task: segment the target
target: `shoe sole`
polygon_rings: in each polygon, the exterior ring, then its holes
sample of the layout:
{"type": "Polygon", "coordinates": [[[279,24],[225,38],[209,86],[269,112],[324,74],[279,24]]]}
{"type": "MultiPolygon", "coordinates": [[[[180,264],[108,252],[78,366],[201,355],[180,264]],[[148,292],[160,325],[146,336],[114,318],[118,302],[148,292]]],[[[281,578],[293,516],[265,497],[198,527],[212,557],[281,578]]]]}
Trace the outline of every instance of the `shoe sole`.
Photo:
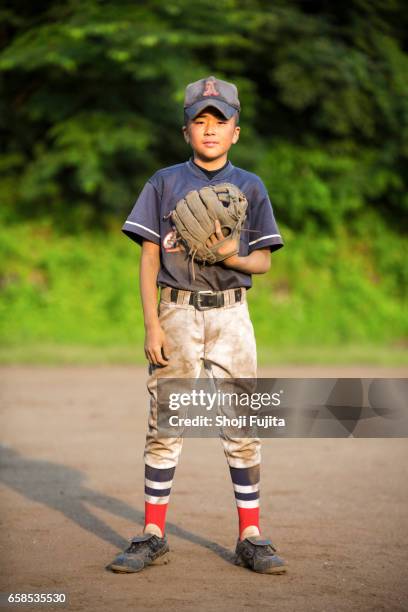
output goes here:
{"type": "Polygon", "coordinates": [[[287,569],[285,566],[281,566],[283,567],[273,567],[263,572],[257,572],[255,573],[269,574],[273,574],[278,575],[286,573],[287,569]]]}
{"type": "Polygon", "coordinates": [[[259,571],[255,570],[248,565],[243,562],[239,560],[235,560],[235,565],[248,569],[256,573],[265,574],[273,574],[277,575],[286,573],[287,569],[287,566],[273,566],[264,571],[259,571]]]}
{"type": "Polygon", "coordinates": [[[127,566],[111,564],[107,568],[116,573],[137,573],[148,567],[153,565],[158,566],[169,564],[170,560],[169,553],[167,552],[162,555],[156,559],[146,564],[139,569],[135,569],[127,566]]]}

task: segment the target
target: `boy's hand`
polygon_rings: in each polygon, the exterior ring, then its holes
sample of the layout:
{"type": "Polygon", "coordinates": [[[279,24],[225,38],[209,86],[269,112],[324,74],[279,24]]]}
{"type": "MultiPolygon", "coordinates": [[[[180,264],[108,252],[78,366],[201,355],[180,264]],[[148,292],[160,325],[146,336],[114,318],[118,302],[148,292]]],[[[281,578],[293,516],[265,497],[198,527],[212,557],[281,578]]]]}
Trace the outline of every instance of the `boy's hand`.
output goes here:
{"type": "MultiPolygon", "coordinates": [[[[224,239],[225,237],[222,232],[219,220],[217,218],[215,221],[215,231],[206,242],[206,246],[211,246],[224,239]]],[[[239,248],[237,238],[228,240],[220,247],[219,252],[222,254],[239,248]]],[[[228,267],[234,268],[237,263],[239,259],[239,255],[238,254],[228,257],[221,262],[228,267]]]]}
{"type": "MultiPolygon", "coordinates": [[[[210,247],[211,246],[216,244],[220,241],[226,239],[222,232],[219,220],[217,218],[215,221],[215,233],[212,234],[206,242],[206,246],[210,247]]],[[[237,239],[230,239],[225,242],[218,250],[221,255],[229,252],[238,249],[238,243],[237,239]]],[[[223,263],[227,262],[236,256],[232,256],[222,261],[223,263]]]]}
{"type": "Polygon", "coordinates": [[[145,342],[144,346],[145,356],[152,365],[166,366],[168,363],[169,352],[165,334],[159,322],[147,328],[145,334],[145,342]]]}

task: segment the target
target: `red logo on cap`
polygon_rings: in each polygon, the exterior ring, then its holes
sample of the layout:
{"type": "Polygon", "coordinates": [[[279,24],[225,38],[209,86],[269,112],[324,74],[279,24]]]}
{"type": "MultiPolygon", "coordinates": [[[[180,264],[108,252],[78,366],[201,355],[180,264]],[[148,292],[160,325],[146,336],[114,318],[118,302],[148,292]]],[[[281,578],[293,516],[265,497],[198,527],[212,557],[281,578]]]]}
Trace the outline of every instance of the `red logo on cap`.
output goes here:
{"type": "Polygon", "coordinates": [[[218,96],[220,95],[218,91],[216,90],[215,85],[215,81],[211,80],[207,80],[205,83],[205,87],[204,91],[202,95],[205,96],[218,96]]]}

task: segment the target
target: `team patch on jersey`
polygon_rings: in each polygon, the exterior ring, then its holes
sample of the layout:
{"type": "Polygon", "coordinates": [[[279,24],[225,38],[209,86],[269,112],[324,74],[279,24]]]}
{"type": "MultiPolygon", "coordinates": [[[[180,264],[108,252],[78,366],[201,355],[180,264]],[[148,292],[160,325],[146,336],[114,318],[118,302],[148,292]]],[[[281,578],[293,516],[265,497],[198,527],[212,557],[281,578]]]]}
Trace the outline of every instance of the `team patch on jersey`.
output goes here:
{"type": "Polygon", "coordinates": [[[178,238],[176,228],[173,226],[172,230],[166,234],[162,241],[162,245],[165,251],[169,253],[174,252],[185,251],[185,249],[178,238]]]}

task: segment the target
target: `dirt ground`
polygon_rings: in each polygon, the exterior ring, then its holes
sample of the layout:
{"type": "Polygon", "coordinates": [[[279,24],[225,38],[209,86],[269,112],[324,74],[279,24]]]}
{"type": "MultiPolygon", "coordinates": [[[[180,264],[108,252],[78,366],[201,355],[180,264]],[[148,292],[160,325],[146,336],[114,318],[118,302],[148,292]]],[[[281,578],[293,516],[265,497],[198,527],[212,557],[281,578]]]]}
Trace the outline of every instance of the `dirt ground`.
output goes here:
{"type": "MultiPolygon", "coordinates": [[[[143,517],[143,450],[148,401],[145,384],[147,369],[132,367],[2,367],[1,372],[1,565],[0,592],[66,592],[69,610],[143,610],[212,611],[218,610],[335,611],[408,610],[408,439],[264,439],[261,490],[261,524],[264,534],[270,536],[289,565],[287,575],[258,575],[232,564],[237,525],[235,502],[225,460],[219,439],[186,439],[175,479],[169,508],[167,532],[171,549],[171,564],[161,567],[151,567],[139,574],[117,575],[104,569],[116,552],[126,546],[129,538],[141,529],[143,517]]],[[[405,377],[405,368],[354,367],[289,367],[258,370],[261,377],[405,377]]]]}

